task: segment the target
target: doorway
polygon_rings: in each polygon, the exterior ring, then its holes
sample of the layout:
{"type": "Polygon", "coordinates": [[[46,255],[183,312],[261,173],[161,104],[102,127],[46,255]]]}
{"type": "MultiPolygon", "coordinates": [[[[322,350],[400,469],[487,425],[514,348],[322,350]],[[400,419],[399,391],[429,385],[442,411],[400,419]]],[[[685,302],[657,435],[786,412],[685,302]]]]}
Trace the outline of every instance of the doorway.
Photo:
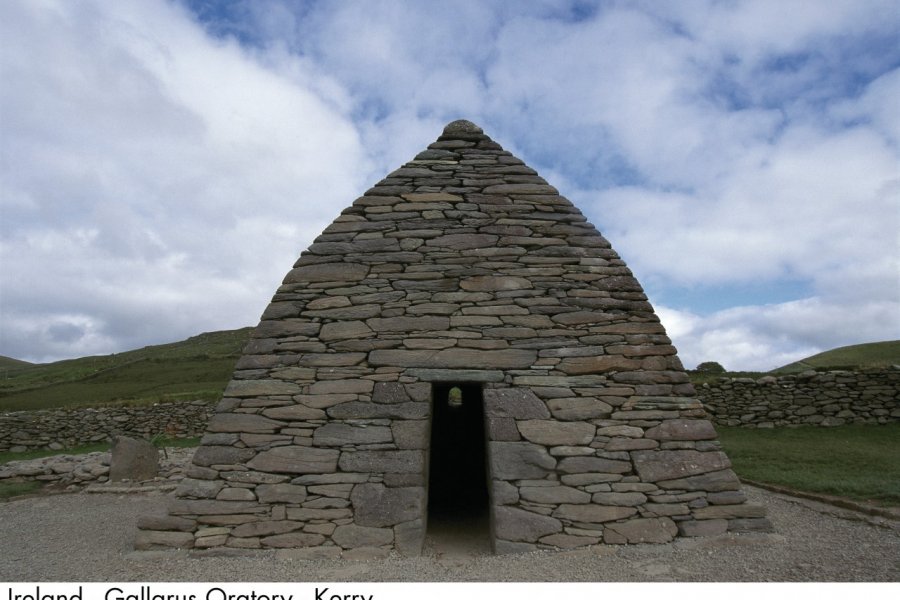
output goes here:
{"type": "Polygon", "coordinates": [[[451,553],[469,554],[490,553],[490,531],[489,498],[487,486],[486,439],[482,389],[480,385],[460,383],[433,384],[432,393],[433,404],[429,470],[427,542],[433,551],[444,554],[451,553]]]}

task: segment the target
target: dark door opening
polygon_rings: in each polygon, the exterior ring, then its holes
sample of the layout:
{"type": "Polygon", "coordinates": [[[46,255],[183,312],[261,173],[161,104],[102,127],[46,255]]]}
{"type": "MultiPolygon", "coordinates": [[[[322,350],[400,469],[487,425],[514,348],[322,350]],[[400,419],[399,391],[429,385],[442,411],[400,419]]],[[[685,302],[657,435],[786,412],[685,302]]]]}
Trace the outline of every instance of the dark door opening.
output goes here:
{"type": "Polygon", "coordinates": [[[433,405],[429,471],[428,516],[428,537],[433,544],[450,544],[452,550],[476,552],[490,552],[489,521],[489,505],[487,485],[486,448],[482,389],[480,385],[464,384],[434,384],[432,392],[433,405]]]}

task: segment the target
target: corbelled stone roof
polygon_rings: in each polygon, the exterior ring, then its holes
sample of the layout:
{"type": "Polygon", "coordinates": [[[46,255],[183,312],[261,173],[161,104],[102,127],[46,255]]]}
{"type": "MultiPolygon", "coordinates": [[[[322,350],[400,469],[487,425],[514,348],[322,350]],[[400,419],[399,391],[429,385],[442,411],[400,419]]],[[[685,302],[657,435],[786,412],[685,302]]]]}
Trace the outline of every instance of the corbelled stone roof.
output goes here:
{"type": "Polygon", "coordinates": [[[359,197],[301,255],[274,296],[241,359],[168,519],[144,522],[138,546],[310,547],[310,556],[350,555],[362,547],[417,553],[421,548],[427,521],[427,466],[434,382],[453,382],[483,389],[494,549],[502,552],[603,543],[667,541],[677,536],[769,527],[760,508],[744,504],[739,485],[658,318],[627,266],[581,212],[538,174],[467,121],[453,121],[433,144],[359,197]]]}
{"type": "Polygon", "coordinates": [[[331,358],[347,366],[365,360],[370,367],[528,369],[540,360],[561,376],[614,371],[624,373],[651,366],[660,371],[672,371],[664,384],[687,383],[670,343],[631,271],[578,209],[529,167],[496,144],[473,123],[460,120],[449,124],[436,142],[365,193],[338,217],[298,260],[263,319],[290,314],[292,302],[305,302],[314,294],[322,296],[296,315],[323,322],[319,338],[344,356],[331,358]],[[623,336],[640,334],[640,354],[623,336]],[[621,344],[615,353],[602,352],[602,347],[615,340],[621,344]],[[587,349],[575,352],[570,346],[580,341],[587,349]],[[455,332],[452,336],[435,336],[440,331],[455,332]]]}

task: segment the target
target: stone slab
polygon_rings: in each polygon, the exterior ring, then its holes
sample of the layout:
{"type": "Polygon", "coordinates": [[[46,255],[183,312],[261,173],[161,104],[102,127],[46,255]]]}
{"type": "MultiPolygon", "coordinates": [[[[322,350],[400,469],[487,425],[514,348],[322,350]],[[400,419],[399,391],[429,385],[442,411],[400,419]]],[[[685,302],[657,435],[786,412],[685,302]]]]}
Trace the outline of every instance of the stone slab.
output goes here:
{"type": "Polygon", "coordinates": [[[565,422],[550,420],[524,420],[517,423],[518,430],[525,439],[531,442],[547,446],[570,446],[587,445],[593,440],[596,427],[590,423],[578,422],[565,422]]]}
{"type": "Polygon", "coordinates": [[[369,364],[375,366],[385,366],[431,368],[468,369],[520,369],[530,367],[536,359],[536,352],[532,350],[518,349],[484,350],[465,348],[449,348],[437,351],[386,349],[373,350],[369,355],[369,364]]]}
{"type": "Polygon", "coordinates": [[[500,506],[494,508],[494,534],[497,539],[518,542],[535,542],[544,536],[562,531],[562,523],[557,519],[547,516],[534,513],[517,508],[505,506],[500,506]]]}
{"type": "Polygon", "coordinates": [[[342,471],[353,472],[382,473],[420,473],[424,471],[424,459],[423,452],[418,450],[386,450],[382,451],[368,451],[342,452],[338,463],[342,471]]]}
{"type": "Polygon", "coordinates": [[[354,524],[338,526],[332,535],[332,540],[344,549],[364,547],[375,547],[393,543],[394,534],[392,529],[359,526],[354,524]]]}
{"type": "Polygon", "coordinates": [[[391,526],[423,517],[425,509],[425,500],[424,487],[408,487],[392,488],[386,487],[382,484],[361,484],[354,487],[350,497],[354,510],[355,522],[360,525],[374,527],[380,527],[391,526]]]}
{"type": "Polygon", "coordinates": [[[711,422],[705,419],[671,419],[649,429],[645,433],[645,437],[651,439],[665,441],[687,441],[706,440],[717,439],[717,434],[711,422]]]}
{"type": "Polygon", "coordinates": [[[540,479],[552,472],[556,465],[556,460],[541,446],[527,442],[502,442],[490,441],[489,446],[489,461],[492,479],[508,480],[525,479],[540,479]]]}
{"type": "Polygon", "coordinates": [[[693,450],[651,450],[631,452],[636,470],[642,481],[649,482],[677,479],[728,468],[732,465],[726,455],[720,451],[700,452],[693,450]]]}
{"type": "Polygon", "coordinates": [[[391,428],[383,426],[374,426],[362,425],[356,426],[344,423],[335,423],[331,422],[316,429],[313,436],[313,445],[318,446],[338,446],[364,444],[388,443],[393,440],[391,428]]]}
{"type": "Polygon", "coordinates": [[[328,473],[336,471],[340,452],[337,450],[307,447],[303,446],[284,446],[274,448],[260,453],[246,464],[249,468],[265,472],[298,474],[311,473],[328,473]]]}
{"type": "Polygon", "coordinates": [[[610,523],[605,526],[604,535],[608,542],[613,543],[615,538],[607,533],[611,531],[625,538],[625,542],[630,544],[643,543],[666,543],[672,541],[678,532],[678,527],[671,519],[664,517],[656,518],[638,518],[619,523],[610,523]]]}
{"type": "Polygon", "coordinates": [[[637,513],[637,509],[632,507],[606,506],[602,506],[594,504],[563,504],[553,511],[552,515],[557,518],[566,520],[571,522],[598,523],[621,520],[632,516],[637,513]]]}
{"type": "Polygon", "coordinates": [[[550,412],[544,402],[530,390],[526,388],[502,388],[500,389],[490,389],[483,392],[485,414],[489,417],[506,417],[520,420],[533,419],[550,419],[550,412]]]}

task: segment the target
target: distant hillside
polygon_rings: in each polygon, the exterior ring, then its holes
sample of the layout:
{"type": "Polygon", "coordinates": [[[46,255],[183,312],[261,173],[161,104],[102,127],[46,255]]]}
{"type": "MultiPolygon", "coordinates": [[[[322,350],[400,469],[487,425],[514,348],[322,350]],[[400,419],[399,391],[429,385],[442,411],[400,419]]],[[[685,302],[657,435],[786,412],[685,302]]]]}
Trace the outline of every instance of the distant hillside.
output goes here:
{"type": "Polygon", "coordinates": [[[852,369],[884,367],[894,364],[900,364],[900,341],[886,341],[841,347],[820,353],[773,370],[772,373],[787,374],[812,369],[852,369]]]}
{"type": "Polygon", "coordinates": [[[36,365],[25,363],[17,365],[0,363],[0,411],[124,403],[146,404],[169,400],[213,400],[221,396],[243,347],[248,340],[252,327],[235,330],[205,333],[177,342],[104,356],[94,356],[36,365]]]}
{"type": "Polygon", "coordinates": [[[24,368],[28,367],[33,366],[33,363],[16,359],[9,357],[4,356],[0,356],[0,373],[7,369],[13,369],[24,368]]]}

